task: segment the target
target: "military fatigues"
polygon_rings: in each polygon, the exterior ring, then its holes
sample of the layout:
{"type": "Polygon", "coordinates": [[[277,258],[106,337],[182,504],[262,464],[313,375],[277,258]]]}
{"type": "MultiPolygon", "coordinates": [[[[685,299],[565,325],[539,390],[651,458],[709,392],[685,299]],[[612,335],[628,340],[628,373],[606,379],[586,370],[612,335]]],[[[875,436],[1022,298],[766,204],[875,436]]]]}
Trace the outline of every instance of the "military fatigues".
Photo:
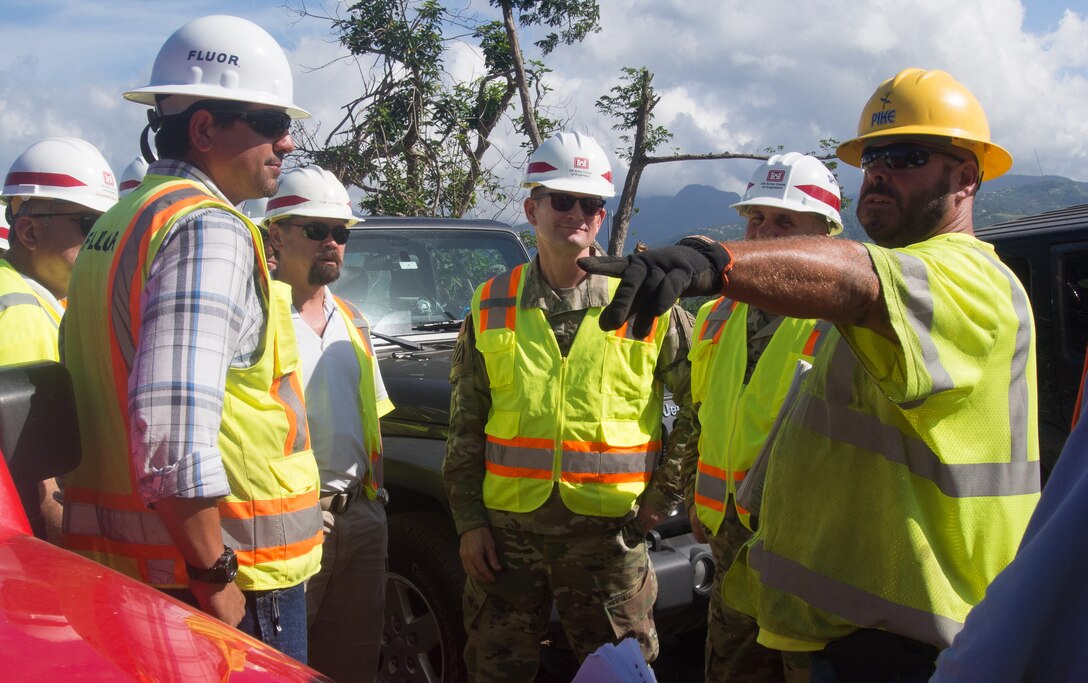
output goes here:
{"type": "MultiPolygon", "coordinates": [[[[492,405],[486,368],[476,345],[472,320],[465,320],[453,358],[450,433],[443,469],[447,493],[458,533],[490,525],[502,566],[495,583],[483,584],[467,579],[464,603],[468,643],[465,659],[472,677],[488,681],[532,681],[536,675],[540,646],[555,599],[569,640],[580,660],[604,643],[630,635],[637,638],[648,661],[655,658],[659,648],[651,615],[657,587],[642,534],[634,528],[637,508],[618,518],[577,515],[565,507],[554,485],[549,499],[533,512],[521,513],[487,509],[483,501],[486,437],[484,429],[492,405]]],[[[537,259],[527,266],[521,306],[541,308],[565,357],[588,308],[606,306],[609,299],[607,278],[592,275],[570,290],[555,292],[541,276],[537,259]]],[[[697,443],[683,435],[691,431],[689,352],[692,322],[691,316],[676,306],[655,373],[673,393],[680,410],[672,434],[683,444],[697,443]]],[[[662,459],[638,502],[671,511],[682,498],[680,474],[681,451],[671,448],[662,459]]]]}
{"type": "MultiPolygon", "coordinates": [[[[728,607],[724,602],[721,590],[722,576],[733,561],[739,549],[752,534],[740,521],[731,499],[717,535],[705,528],[717,569],[709,599],[707,637],[705,649],[705,680],[709,682],[727,681],[741,683],[782,681],[784,668],[790,680],[807,680],[808,657],[804,654],[799,657],[769,649],[757,643],[758,627],[754,618],[728,607]]],[[[749,306],[747,320],[747,358],[744,383],[748,384],[760,358],[774,335],[779,317],[749,306]]],[[[686,504],[690,511],[694,506],[695,473],[698,457],[697,448],[684,448],[682,465],[686,504]]],[[[691,433],[692,443],[697,445],[701,428],[696,419],[691,433]]]]}

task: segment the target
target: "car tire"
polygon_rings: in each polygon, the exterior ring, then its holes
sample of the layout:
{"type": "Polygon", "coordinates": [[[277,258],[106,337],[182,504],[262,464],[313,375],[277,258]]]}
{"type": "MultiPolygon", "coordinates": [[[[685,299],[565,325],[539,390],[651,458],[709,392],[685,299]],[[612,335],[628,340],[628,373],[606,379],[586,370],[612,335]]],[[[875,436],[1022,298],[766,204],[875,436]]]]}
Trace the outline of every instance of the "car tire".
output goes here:
{"type": "Polygon", "coordinates": [[[389,537],[389,568],[387,576],[385,618],[378,680],[385,682],[461,683],[467,680],[464,662],[465,635],[462,616],[462,598],[465,576],[459,557],[457,535],[447,520],[437,514],[426,512],[408,512],[391,516],[388,521],[389,537]]]}

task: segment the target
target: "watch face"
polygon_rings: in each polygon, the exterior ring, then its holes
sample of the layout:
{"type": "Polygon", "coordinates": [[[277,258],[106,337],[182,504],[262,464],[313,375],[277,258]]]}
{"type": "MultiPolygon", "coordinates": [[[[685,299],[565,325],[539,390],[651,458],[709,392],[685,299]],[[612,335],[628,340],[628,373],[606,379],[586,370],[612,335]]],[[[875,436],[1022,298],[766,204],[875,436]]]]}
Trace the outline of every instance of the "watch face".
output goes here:
{"type": "Polygon", "coordinates": [[[225,546],[223,553],[210,568],[197,568],[186,563],[187,573],[190,579],[206,583],[223,584],[230,583],[236,578],[238,565],[237,558],[232,548],[225,546]]]}

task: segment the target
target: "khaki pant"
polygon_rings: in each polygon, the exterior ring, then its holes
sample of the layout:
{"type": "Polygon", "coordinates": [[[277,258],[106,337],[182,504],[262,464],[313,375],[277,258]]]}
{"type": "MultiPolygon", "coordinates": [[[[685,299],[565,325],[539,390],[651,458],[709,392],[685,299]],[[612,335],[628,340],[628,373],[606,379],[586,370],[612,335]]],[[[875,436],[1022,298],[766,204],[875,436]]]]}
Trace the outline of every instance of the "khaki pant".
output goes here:
{"type": "Polygon", "coordinates": [[[388,535],[384,505],[361,494],[343,513],[323,512],[325,534],[321,570],[307,582],[306,592],[309,630],[309,665],[337,681],[373,681],[377,673],[384,619],[388,535]]]}

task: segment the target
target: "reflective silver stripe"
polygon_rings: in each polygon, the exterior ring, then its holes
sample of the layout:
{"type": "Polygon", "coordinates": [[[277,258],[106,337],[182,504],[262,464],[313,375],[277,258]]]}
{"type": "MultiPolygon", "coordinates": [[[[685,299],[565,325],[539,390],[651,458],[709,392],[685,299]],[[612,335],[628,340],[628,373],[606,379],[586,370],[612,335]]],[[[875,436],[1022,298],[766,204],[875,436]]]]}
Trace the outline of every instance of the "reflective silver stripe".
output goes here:
{"type": "Polygon", "coordinates": [[[260,515],[247,519],[240,519],[224,517],[220,518],[224,542],[239,551],[251,551],[264,548],[277,548],[312,539],[323,530],[323,521],[319,506],[315,505],[301,510],[273,515],[260,515]]]}
{"type": "Polygon", "coordinates": [[[496,443],[489,440],[485,449],[485,457],[488,462],[504,467],[536,470],[548,472],[552,472],[554,459],[552,450],[532,447],[520,447],[496,443]]]}
{"type": "Polygon", "coordinates": [[[953,619],[895,603],[853,586],[815,572],[794,561],[768,551],[763,547],[763,540],[758,540],[749,547],[749,564],[758,572],[762,583],[794,595],[813,607],[838,616],[865,628],[879,628],[935,645],[941,648],[949,646],[953,638],[962,629],[963,624],[953,619]]]}
{"type": "MultiPolygon", "coordinates": [[[[0,312],[12,307],[22,305],[33,305],[46,310],[40,301],[34,295],[20,292],[13,292],[0,296],[0,312]]],[[[54,327],[59,327],[57,321],[46,311],[48,319],[52,323],[54,327]]]]}
{"type": "Polygon", "coordinates": [[[281,378],[274,390],[276,396],[286,404],[287,408],[294,413],[292,421],[295,425],[295,438],[290,447],[290,452],[295,453],[306,450],[308,441],[308,426],[303,399],[295,390],[294,384],[289,380],[293,377],[302,381],[298,372],[294,372],[281,378]]]}
{"type": "Polygon", "coordinates": [[[907,291],[902,294],[901,299],[912,303],[906,309],[906,319],[914,331],[918,339],[924,365],[931,379],[934,393],[952,389],[955,385],[951,377],[940,361],[937,350],[932,338],[933,306],[926,267],[922,259],[897,251],[891,251],[898,259],[903,277],[902,285],[907,291]]]}
{"type": "MultiPolygon", "coordinates": [[[[211,201],[215,198],[190,185],[169,190],[155,200],[141,206],[138,213],[131,221],[133,228],[128,230],[128,225],[116,226],[123,235],[123,243],[111,279],[112,284],[110,305],[112,328],[115,333],[120,353],[127,372],[131,372],[131,365],[135,351],[135,336],[129,316],[131,301],[131,287],[141,261],[143,236],[153,225],[157,216],[175,204],[195,196],[207,196],[211,201]]],[[[144,282],[141,274],[139,282],[144,282]]]]}
{"type": "MultiPolygon", "coordinates": [[[[952,497],[1005,496],[1036,493],[1040,491],[1039,462],[1022,460],[1010,462],[949,464],[942,461],[925,442],[908,436],[892,426],[884,424],[876,417],[840,405],[814,399],[805,402],[802,409],[791,418],[796,423],[827,438],[869,451],[892,462],[905,466],[913,474],[932,482],[946,495],[952,497]]],[[[836,351],[837,355],[849,348],[841,343],[836,351]]]]}
{"type": "Polygon", "coordinates": [[[731,316],[734,306],[734,301],[727,299],[722,299],[718,305],[710,312],[704,322],[703,330],[700,331],[700,340],[713,339],[731,316]]]}
{"type": "Polygon", "coordinates": [[[816,340],[813,346],[811,355],[815,357],[818,353],[820,349],[824,344],[826,339],[835,326],[831,323],[823,320],[818,320],[814,326],[814,330],[817,334],[816,340]]]}
{"type": "Polygon", "coordinates": [[[1032,318],[1030,306],[1025,293],[1015,275],[995,257],[983,251],[984,256],[1009,280],[1013,306],[1019,321],[1016,337],[1016,344],[1010,368],[1009,407],[1011,450],[1012,460],[1027,460],[1029,456],[1028,434],[1029,416],[1029,409],[1027,369],[1031,350],[1032,326],[1032,318]]]}
{"type": "Polygon", "coordinates": [[[724,502],[728,494],[728,485],[726,480],[722,478],[700,470],[698,474],[696,485],[696,492],[700,495],[711,500],[724,502]]]}
{"type": "Polygon", "coordinates": [[[482,329],[501,329],[506,327],[506,310],[516,306],[517,302],[516,296],[512,297],[505,295],[509,290],[513,277],[521,272],[522,265],[513,270],[493,278],[486,298],[482,297],[480,303],[481,311],[488,309],[487,326],[482,329]]]}
{"type": "Polygon", "coordinates": [[[66,532],[78,535],[95,536],[117,541],[142,545],[167,545],[172,547],[174,543],[157,512],[150,510],[141,512],[122,510],[96,506],[92,504],[67,501],[65,505],[67,520],[66,532]]]}
{"type": "Polygon", "coordinates": [[[656,449],[652,451],[644,451],[617,453],[590,451],[563,451],[562,468],[563,473],[586,474],[599,474],[606,475],[615,474],[652,473],[656,464],[658,452],[656,449]]]}

